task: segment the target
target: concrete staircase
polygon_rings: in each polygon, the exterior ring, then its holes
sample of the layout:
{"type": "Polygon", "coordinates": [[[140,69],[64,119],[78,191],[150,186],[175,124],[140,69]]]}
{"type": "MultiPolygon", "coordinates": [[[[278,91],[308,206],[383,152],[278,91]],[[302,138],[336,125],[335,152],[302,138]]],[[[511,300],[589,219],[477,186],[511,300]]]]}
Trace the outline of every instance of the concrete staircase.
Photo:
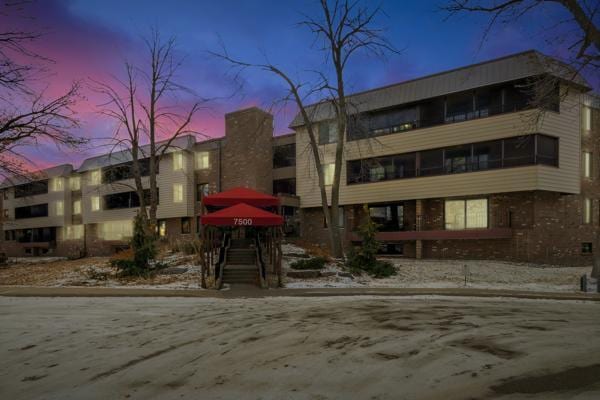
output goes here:
{"type": "Polygon", "coordinates": [[[258,269],[256,263],[256,255],[254,247],[252,247],[252,240],[248,239],[232,239],[227,254],[227,263],[223,272],[223,282],[230,284],[244,284],[257,285],[259,282],[258,269]]]}

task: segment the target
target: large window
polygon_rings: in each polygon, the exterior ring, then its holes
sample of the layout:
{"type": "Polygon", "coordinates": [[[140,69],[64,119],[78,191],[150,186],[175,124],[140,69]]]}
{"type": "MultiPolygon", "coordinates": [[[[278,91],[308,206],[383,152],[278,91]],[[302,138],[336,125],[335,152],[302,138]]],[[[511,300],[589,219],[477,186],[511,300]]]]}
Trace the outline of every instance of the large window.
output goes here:
{"type": "Polygon", "coordinates": [[[273,150],[273,168],[280,168],[294,166],[296,165],[295,143],[285,145],[275,146],[273,150]]]}
{"type": "Polygon", "coordinates": [[[75,191],[80,190],[81,188],[81,178],[78,176],[73,176],[75,177],[70,177],[69,180],[70,190],[75,191]]]}
{"type": "Polygon", "coordinates": [[[53,192],[59,192],[64,190],[64,178],[60,177],[55,177],[57,178],[52,178],[51,183],[51,187],[53,192]]]}
{"type": "MultiPolygon", "coordinates": [[[[102,182],[106,183],[110,183],[122,180],[130,179],[134,177],[133,170],[133,162],[127,162],[103,168],[101,172],[102,176],[102,182]]],[[[138,160],[141,176],[148,176],[150,172],[149,158],[138,160]]],[[[98,177],[93,174],[100,173],[96,171],[92,171],[92,184],[99,184],[98,177]]],[[[157,172],[158,174],[158,167],[157,172]]]]}
{"type": "Polygon", "coordinates": [[[421,176],[432,176],[528,165],[543,164],[558,167],[558,139],[544,135],[538,134],[504,139],[429,150],[413,153],[348,161],[347,166],[347,184],[361,183],[421,176]]]}
{"type": "Polygon", "coordinates": [[[16,240],[22,243],[39,242],[50,242],[56,240],[56,227],[45,227],[43,228],[22,229],[16,231],[16,240]]]}
{"type": "Polygon", "coordinates": [[[369,205],[369,215],[372,220],[379,225],[379,231],[399,231],[403,229],[404,225],[404,208],[403,204],[387,204],[383,205],[369,205]]]}
{"type": "Polygon", "coordinates": [[[14,187],[15,192],[14,197],[18,198],[48,193],[48,180],[43,180],[39,181],[31,182],[30,183],[18,185],[14,187]]]}
{"type": "Polygon", "coordinates": [[[79,198],[78,200],[74,200],[72,206],[73,214],[76,215],[80,215],[81,213],[81,201],[79,198]]]}
{"type": "Polygon", "coordinates": [[[184,159],[183,154],[180,150],[176,152],[172,153],[173,161],[173,170],[175,171],[179,170],[183,170],[184,166],[184,159]]]}
{"type": "Polygon", "coordinates": [[[173,202],[178,203],[179,203],[183,202],[184,193],[183,184],[174,184],[173,187],[173,202]]]}
{"type": "Polygon", "coordinates": [[[488,228],[488,203],[487,199],[463,199],[459,200],[445,200],[445,226],[447,230],[457,230],[465,229],[488,228]]]}
{"type": "Polygon", "coordinates": [[[128,220],[123,221],[114,221],[102,223],[99,224],[99,235],[101,239],[106,240],[123,240],[132,237],[133,231],[133,226],[132,221],[128,220]]]}
{"type": "MultiPolygon", "coordinates": [[[[124,192],[111,194],[104,196],[105,209],[110,210],[115,209],[132,208],[140,206],[140,202],[139,197],[136,191],[132,191],[128,192],[124,192]]],[[[148,205],[150,201],[150,190],[146,189],[144,192],[144,200],[148,205]]]]}
{"type": "Polygon", "coordinates": [[[583,223],[586,224],[591,224],[592,220],[592,200],[589,198],[584,198],[583,203],[583,223]]]}
{"type": "Polygon", "coordinates": [[[63,240],[76,240],[81,239],[83,238],[84,230],[84,226],[82,225],[69,225],[71,226],[67,226],[63,227],[63,240]]]}
{"type": "Polygon", "coordinates": [[[100,211],[100,197],[98,196],[91,196],[91,200],[90,198],[91,204],[91,210],[94,211],[100,211]]]}
{"type": "Polygon", "coordinates": [[[45,204],[41,204],[29,206],[17,207],[15,209],[15,219],[21,219],[43,217],[48,217],[48,205],[46,202],[45,204]]]}
{"type": "Polygon", "coordinates": [[[55,205],[55,215],[58,216],[63,216],[64,214],[64,201],[60,200],[59,200],[54,203],[55,205]]]}
{"type": "Polygon", "coordinates": [[[288,179],[281,179],[273,181],[273,192],[275,195],[279,193],[285,194],[296,195],[296,178],[290,178],[288,179]]]}

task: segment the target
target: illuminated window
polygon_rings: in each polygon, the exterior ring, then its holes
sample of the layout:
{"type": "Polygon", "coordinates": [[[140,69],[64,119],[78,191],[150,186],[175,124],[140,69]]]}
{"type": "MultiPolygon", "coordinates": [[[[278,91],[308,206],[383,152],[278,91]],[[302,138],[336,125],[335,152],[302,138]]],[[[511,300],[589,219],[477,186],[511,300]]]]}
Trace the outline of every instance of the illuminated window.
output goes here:
{"type": "Polygon", "coordinates": [[[183,202],[183,185],[181,184],[174,184],[173,187],[173,201],[177,203],[183,202]]]}
{"type": "Polygon", "coordinates": [[[73,213],[74,215],[78,215],[81,214],[81,200],[75,200],[73,203],[73,213]]]}
{"type": "Polygon", "coordinates": [[[589,197],[584,199],[583,208],[583,223],[586,224],[590,224],[592,219],[592,201],[589,197]]]}
{"type": "Polygon", "coordinates": [[[98,196],[92,196],[91,199],[91,207],[92,211],[99,211],[100,209],[100,197],[98,196]]]}
{"type": "Polygon", "coordinates": [[[71,177],[69,181],[70,183],[70,189],[73,191],[80,190],[81,186],[81,180],[79,176],[75,176],[77,177],[71,177]]]}
{"type": "Polygon", "coordinates": [[[101,239],[108,240],[122,240],[132,237],[133,227],[132,221],[127,220],[125,221],[115,221],[107,222],[99,224],[99,235],[101,239]]]}
{"type": "Polygon", "coordinates": [[[176,152],[174,153],[173,154],[173,170],[182,170],[183,168],[183,153],[181,152],[176,152]]]}
{"type": "Polygon", "coordinates": [[[324,184],[327,185],[331,185],[333,184],[334,176],[334,170],[335,166],[334,162],[329,164],[323,164],[324,184]]]}
{"type": "Polygon", "coordinates": [[[64,179],[61,177],[56,177],[58,178],[53,178],[51,181],[51,190],[54,192],[63,191],[64,189],[64,179]]]}
{"type": "Polygon", "coordinates": [[[159,220],[157,223],[157,230],[160,237],[165,237],[167,232],[166,220],[159,220]]]}
{"type": "Polygon", "coordinates": [[[56,216],[63,216],[64,214],[64,202],[62,201],[56,201],[55,204],[55,210],[56,216]]]}
{"type": "Polygon", "coordinates": [[[584,152],[583,155],[583,173],[585,178],[591,178],[592,176],[592,153],[588,152],[584,152]]]}
{"type": "Polygon", "coordinates": [[[488,227],[488,204],[487,199],[471,199],[467,200],[445,200],[445,223],[446,229],[451,230],[486,228],[488,227]]]}
{"type": "Polygon", "coordinates": [[[71,225],[63,228],[63,240],[73,240],[82,239],[83,237],[83,233],[84,229],[83,225],[71,225]]]}
{"type": "Polygon", "coordinates": [[[591,130],[591,123],[592,117],[591,108],[589,107],[584,106],[583,109],[583,131],[587,131],[591,130]]]}
{"type": "Polygon", "coordinates": [[[210,169],[209,152],[197,152],[195,156],[196,168],[201,170],[204,169],[210,169]]]}
{"type": "Polygon", "coordinates": [[[91,185],[99,185],[101,182],[101,176],[102,178],[101,170],[97,169],[99,170],[93,170],[91,173],[91,177],[90,182],[91,180],[91,185]]]}

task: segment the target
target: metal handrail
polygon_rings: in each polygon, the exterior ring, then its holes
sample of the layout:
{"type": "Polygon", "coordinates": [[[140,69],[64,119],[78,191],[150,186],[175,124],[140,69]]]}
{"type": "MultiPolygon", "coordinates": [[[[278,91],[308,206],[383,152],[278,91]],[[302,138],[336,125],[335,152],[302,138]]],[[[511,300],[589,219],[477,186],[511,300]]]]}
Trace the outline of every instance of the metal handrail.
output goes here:
{"type": "Polygon", "coordinates": [[[227,254],[230,247],[231,241],[231,237],[230,233],[225,233],[224,235],[222,244],[220,248],[219,259],[215,268],[215,283],[217,289],[221,289],[222,285],[222,280],[223,274],[222,272],[225,267],[227,263],[227,254]]]}
{"type": "Polygon", "coordinates": [[[262,250],[260,238],[259,234],[257,233],[255,240],[256,261],[259,271],[260,283],[262,288],[266,287],[266,271],[265,264],[262,257],[262,250]]]}

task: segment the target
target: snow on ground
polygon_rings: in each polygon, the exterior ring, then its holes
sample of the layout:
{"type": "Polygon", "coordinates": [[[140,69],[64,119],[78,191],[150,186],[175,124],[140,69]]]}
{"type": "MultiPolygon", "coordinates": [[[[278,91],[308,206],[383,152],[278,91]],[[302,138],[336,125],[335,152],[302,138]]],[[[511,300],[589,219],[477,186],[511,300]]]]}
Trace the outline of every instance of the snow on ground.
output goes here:
{"type": "MultiPolygon", "coordinates": [[[[563,267],[499,261],[481,260],[420,260],[405,258],[381,258],[392,263],[396,267],[397,275],[388,278],[374,279],[365,274],[351,278],[337,275],[345,272],[339,264],[329,263],[323,271],[334,272],[336,275],[311,279],[286,278],[285,286],[289,288],[355,287],[378,287],[389,288],[393,287],[410,288],[457,288],[466,287],[471,288],[521,290],[563,292],[574,292],[579,291],[579,280],[582,275],[589,272],[590,267],[563,267]]],[[[291,270],[290,265],[297,257],[284,256],[284,271],[291,270]]]]}
{"type": "Polygon", "coordinates": [[[220,399],[412,399],[527,399],[531,400],[600,399],[600,340],[589,340],[600,335],[598,305],[590,302],[455,298],[441,297],[348,297],[192,299],[178,298],[32,298],[0,297],[0,341],[4,349],[0,362],[0,384],[3,399],[170,399],[193,398],[220,399]]]}

